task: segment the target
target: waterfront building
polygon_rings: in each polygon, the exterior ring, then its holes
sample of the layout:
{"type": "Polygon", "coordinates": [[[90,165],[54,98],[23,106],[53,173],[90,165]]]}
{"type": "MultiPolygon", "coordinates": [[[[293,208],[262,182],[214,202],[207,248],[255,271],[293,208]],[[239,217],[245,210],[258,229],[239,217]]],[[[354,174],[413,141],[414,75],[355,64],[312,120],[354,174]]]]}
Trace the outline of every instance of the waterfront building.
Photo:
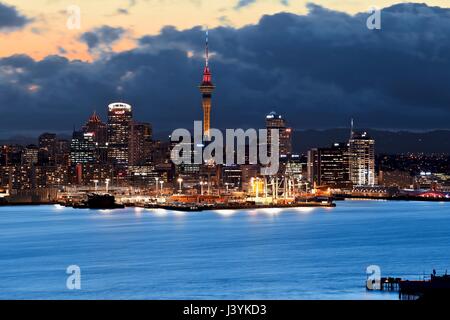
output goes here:
{"type": "Polygon", "coordinates": [[[329,148],[320,148],[319,181],[319,185],[324,185],[333,188],[350,188],[352,184],[350,180],[349,165],[349,147],[347,143],[335,143],[329,148]]]}
{"type": "Polygon", "coordinates": [[[9,190],[11,175],[11,166],[7,166],[1,165],[0,168],[0,188],[3,190],[9,190]]]}
{"type": "Polygon", "coordinates": [[[417,189],[423,190],[444,191],[450,191],[450,173],[439,173],[425,172],[421,172],[414,177],[414,188],[417,189]]]}
{"type": "Polygon", "coordinates": [[[314,183],[318,186],[327,186],[331,188],[350,188],[352,184],[350,180],[349,165],[349,146],[345,143],[334,143],[330,148],[315,148],[308,151],[307,176],[309,181],[314,184],[314,183]]]}
{"type": "Polygon", "coordinates": [[[404,189],[408,189],[412,187],[414,182],[414,179],[409,172],[401,170],[394,170],[390,171],[380,170],[379,175],[379,179],[378,183],[386,187],[396,187],[404,189]]]}
{"type": "Polygon", "coordinates": [[[74,167],[72,174],[74,179],[81,180],[82,184],[90,186],[101,185],[105,185],[106,178],[113,183],[114,175],[114,170],[113,165],[109,164],[92,163],[88,163],[83,165],[79,169],[74,167]],[[79,172],[76,171],[79,170],[79,172]]]}
{"type": "Polygon", "coordinates": [[[292,154],[290,157],[289,156],[285,165],[285,175],[292,178],[297,180],[301,180],[308,175],[306,173],[307,163],[307,159],[305,159],[305,157],[298,154],[292,154]]]}
{"type": "Polygon", "coordinates": [[[132,118],[132,109],[129,104],[118,102],[120,103],[113,103],[108,106],[108,158],[109,162],[121,166],[127,166],[129,161],[129,139],[131,130],[132,118]]]}
{"type": "Polygon", "coordinates": [[[318,184],[319,182],[319,150],[318,148],[314,148],[307,151],[307,179],[310,183],[314,184],[318,184]]]}
{"type": "MultiPolygon", "coordinates": [[[[175,168],[175,176],[178,178],[176,179],[181,178],[183,181],[183,185],[188,188],[193,187],[197,185],[201,179],[202,175],[201,169],[203,165],[191,163],[182,163],[184,164],[177,165],[175,168]]],[[[176,183],[176,181],[173,182],[176,183]]]]}
{"type": "Polygon", "coordinates": [[[50,187],[59,187],[70,184],[70,172],[68,167],[64,165],[57,165],[53,166],[34,166],[32,169],[32,189],[44,189],[50,187]]]}
{"type": "MultiPolygon", "coordinates": [[[[155,187],[156,183],[159,184],[160,178],[159,174],[152,165],[137,165],[135,166],[129,166],[127,171],[128,175],[128,181],[131,186],[136,187],[155,187]]],[[[158,184],[158,188],[161,186],[158,184]]],[[[163,181],[163,179],[160,180],[163,181]]]]}
{"type": "Polygon", "coordinates": [[[170,183],[174,181],[175,175],[175,167],[172,163],[169,162],[165,163],[156,163],[154,169],[158,176],[160,181],[164,181],[164,183],[170,183]]]}
{"type": "Polygon", "coordinates": [[[247,164],[243,165],[240,165],[241,171],[241,185],[242,191],[248,191],[252,189],[252,178],[258,177],[260,173],[260,166],[256,164],[247,164]]]}
{"type": "Polygon", "coordinates": [[[4,184],[8,190],[25,190],[32,189],[33,185],[33,178],[34,174],[33,171],[34,165],[12,165],[10,166],[6,166],[2,167],[2,174],[3,180],[2,184],[4,184]]]}
{"type": "Polygon", "coordinates": [[[352,130],[349,142],[349,155],[350,179],[354,185],[367,186],[372,186],[376,184],[375,169],[375,140],[370,137],[366,132],[355,132],[352,130]]]}
{"type": "Polygon", "coordinates": [[[226,187],[233,188],[241,188],[242,186],[242,170],[240,165],[223,165],[222,168],[222,185],[226,187]]]}

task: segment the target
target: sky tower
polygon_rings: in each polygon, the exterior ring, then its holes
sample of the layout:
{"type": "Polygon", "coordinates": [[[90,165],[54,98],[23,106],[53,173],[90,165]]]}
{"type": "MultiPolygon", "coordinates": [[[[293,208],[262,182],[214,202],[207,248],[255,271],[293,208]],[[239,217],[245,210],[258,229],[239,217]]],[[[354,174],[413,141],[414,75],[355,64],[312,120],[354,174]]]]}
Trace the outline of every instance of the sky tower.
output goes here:
{"type": "Polygon", "coordinates": [[[214,91],[215,87],[212,82],[211,78],[211,74],[208,63],[209,63],[208,35],[208,29],[206,32],[205,58],[205,65],[203,73],[202,83],[200,84],[199,89],[202,95],[203,119],[203,136],[205,140],[210,140],[210,124],[211,102],[212,92],[214,91]]]}

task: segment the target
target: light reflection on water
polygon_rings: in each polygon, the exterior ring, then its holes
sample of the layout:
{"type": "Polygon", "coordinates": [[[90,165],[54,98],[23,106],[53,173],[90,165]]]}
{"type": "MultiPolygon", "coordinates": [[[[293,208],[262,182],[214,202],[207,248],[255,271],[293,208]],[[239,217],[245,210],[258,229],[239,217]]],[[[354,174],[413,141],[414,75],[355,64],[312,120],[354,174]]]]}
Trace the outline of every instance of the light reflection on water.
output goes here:
{"type": "Polygon", "coordinates": [[[364,287],[366,266],[374,264],[380,265],[383,275],[419,279],[434,269],[441,273],[450,268],[450,203],[423,202],[339,201],[336,208],[308,208],[233,210],[216,210],[197,213],[135,208],[112,210],[89,210],[52,206],[22,207],[0,207],[0,298],[81,299],[271,299],[397,299],[397,294],[384,294],[367,292],[364,287]],[[79,265],[82,273],[82,291],[65,290],[66,267],[73,264],[79,265]]]}

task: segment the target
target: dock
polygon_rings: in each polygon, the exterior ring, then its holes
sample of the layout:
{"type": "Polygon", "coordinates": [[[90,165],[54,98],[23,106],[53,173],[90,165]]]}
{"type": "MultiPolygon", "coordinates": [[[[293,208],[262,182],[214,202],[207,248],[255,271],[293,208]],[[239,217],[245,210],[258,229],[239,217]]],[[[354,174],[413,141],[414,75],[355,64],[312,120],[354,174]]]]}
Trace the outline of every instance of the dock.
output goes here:
{"type": "MultiPolygon", "coordinates": [[[[435,300],[450,299],[450,275],[445,274],[441,276],[436,275],[435,271],[433,269],[433,274],[431,274],[429,279],[417,280],[408,280],[396,277],[384,277],[380,278],[380,287],[376,290],[383,291],[387,291],[398,292],[399,296],[399,300],[435,300]]],[[[373,291],[375,289],[371,289],[366,285],[367,290],[373,291]]]]}
{"type": "Polygon", "coordinates": [[[178,211],[186,211],[197,212],[211,210],[247,210],[258,209],[281,208],[289,208],[312,207],[334,207],[337,205],[332,202],[296,202],[298,203],[284,204],[266,204],[244,203],[211,204],[185,203],[164,203],[148,204],[144,206],[147,208],[162,209],[178,211]]]}

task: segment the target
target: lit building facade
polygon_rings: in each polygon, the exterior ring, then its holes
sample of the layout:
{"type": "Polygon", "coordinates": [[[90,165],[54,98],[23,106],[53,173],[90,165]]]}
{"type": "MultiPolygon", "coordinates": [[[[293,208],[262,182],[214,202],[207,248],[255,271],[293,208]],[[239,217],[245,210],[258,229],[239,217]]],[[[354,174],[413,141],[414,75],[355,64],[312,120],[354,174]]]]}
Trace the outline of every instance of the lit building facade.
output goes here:
{"type": "Polygon", "coordinates": [[[83,127],[83,132],[88,133],[93,133],[94,135],[94,141],[100,145],[105,145],[107,141],[107,125],[101,121],[101,118],[97,114],[95,111],[89,118],[88,120],[83,127]]]}
{"type": "Polygon", "coordinates": [[[372,186],[376,184],[375,169],[375,140],[370,137],[366,132],[352,132],[349,142],[349,155],[350,179],[354,186],[372,186]]]}
{"type": "Polygon", "coordinates": [[[202,81],[199,87],[199,89],[202,95],[203,120],[203,136],[205,140],[209,140],[210,136],[210,128],[211,106],[212,92],[214,91],[215,87],[212,82],[212,77],[209,66],[208,33],[206,38],[205,57],[205,64],[202,81]]]}
{"type": "Polygon", "coordinates": [[[292,129],[287,126],[285,119],[274,111],[271,111],[266,117],[266,129],[268,130],[267,135],[268,151],[271,155],[271,129],[276,129],[279,133],[279,153],[280,157],[284,157],[285,158],[292,154],[292,129]]]}
{"type": "Polygon", "coordinates": [[[331,188],[351,188],[352,184],[350,180],[349,155],[349,145],[346,143],[334,143],[330,148],[315,148],[308,151],[307,174],[308,180],[312,183],[314,183],[318,186],[327,186],[331,188]]]}
{"type": "Polygon", "coordinates": [[[101,119],[95,111],[90,117],[83,127],[83,132],[88,133],[92,133],[95,144],[95,156],[98,162],[101,163],[106,164],[108,159],[107,129],[107,125],[101,121],[101,119]]]}
{"type": "Polygon", "coordinates": [[[130,105],[125,103],[113,103],[108,106],[108,158],[109,162],[121,166],[127,166],[129,162],[129,139],[131,131],[132,117],[132,109],[130,105]]]}
{"type": "Polygon", "coordinates": [[[151,162],[152,142],[152,126],[148,123],[133,123],[131,127],[131,133],[129,143],[129,164],[135,166],[140,166],[151,162]]]}
{"type": "Polygon", "coordinates": [[[23,151],[22,156],[22,164],[29,165],[37,164],[38,162],[38,158],[39,148],[35,145],[27,145],[23,151]]]}
{"type": "Polygon", "coordinates": [[[70,161],[71,165],[83,164],[96,162],[95,152],[95,148],[94,133],[85,133],[81,131],[75,131],[72,138],[71,142],[70,161]]]}

